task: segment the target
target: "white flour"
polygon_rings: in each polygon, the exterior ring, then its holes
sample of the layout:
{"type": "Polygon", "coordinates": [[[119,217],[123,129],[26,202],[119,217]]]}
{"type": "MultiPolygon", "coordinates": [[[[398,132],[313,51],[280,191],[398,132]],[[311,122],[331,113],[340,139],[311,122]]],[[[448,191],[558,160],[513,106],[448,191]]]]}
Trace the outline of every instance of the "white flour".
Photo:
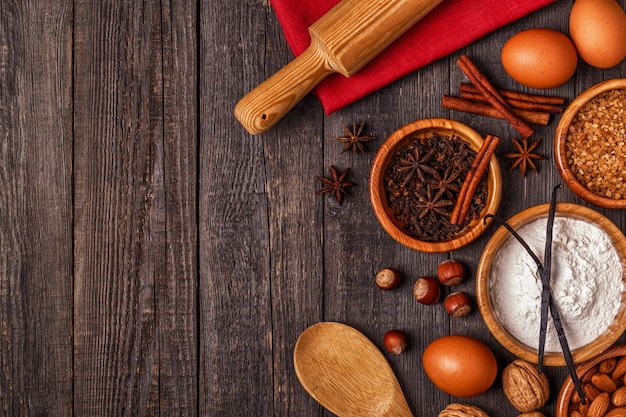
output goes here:
{"type": "MultiPolygon", "coordinates": [[[[570,350],[584,346],[606,330],[619,310],[623,288],[622,268],[618,255],[607,234],[596,226],[585,221],[556,216],[554,226],[552,256],[551,289],[560,314],[570,350]]],[[[541,281],[539,277],[536,264],[515,238],[511,236],[496,254],[490,275],[490,294],[497,318],[509,332],[521,342],[529,347],[537,349],[540,329],[541,281]]],[[[547,218],[534,221],[517,231],[543,263],[547,218]]],[[[545,352],[561,352],[561,347],[549,313],[545,352]]]]}

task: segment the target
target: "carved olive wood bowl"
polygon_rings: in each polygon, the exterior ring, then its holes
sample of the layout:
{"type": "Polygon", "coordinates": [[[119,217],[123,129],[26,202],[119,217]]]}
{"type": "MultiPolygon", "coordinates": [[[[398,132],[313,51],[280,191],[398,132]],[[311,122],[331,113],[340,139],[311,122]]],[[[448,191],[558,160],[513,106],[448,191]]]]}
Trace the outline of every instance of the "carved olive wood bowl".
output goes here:
{"type": "Polygon", "coordinates": [[[479,218],[471,222],[452,239],[443,241],[426,241],[420,240],[406,233],[400,223],[395,218],[393,212],[389,207],[384,184],[384,173],[395,151],[403,147],[414,137],[426,138],[436,133],[442,136],[454,134],[468,143],[472,150],[478,151],[483,141],[483,137],[467,125],[452,120],[441,118],[431,118],[414,121],[402,127],[390,135],[382,145],[375,157],[371,168],[369,186],[370,200],[375,214],[379,222],[386,232],[398,242],[412,249],[423,252],[446,252],[458,249],[472,242],[477,238],[487,229],[488,225],[483,224],[484,215],[496,213],[500,203],[502,188],[502,181],[500,167],[494,154],[491,159],[487,174],[488,195],[486,204],[479,218]]]}
{"type": "MultiPolygon", "coordinates": [[[[538,351],[533,347],[526,346],[517,339],[501,324],[496,315],[490,294],[490,275],[493,261],[498,255],[498,251],[508,239],[515,239],[502,225],[494,233],[483,250],[476,272],[476,295],[478,308],[486,325],[496,340],[514,355],[531,363],[538,363],[538,351]]],[[[598,212],[587,207],[571,203],[557,203],[556,210],[556,217],[567,217],[590,222],[601,228],[609,237],[620,258],[622,267],[622,280],[626,283],[626,238],[618,227],[607,218],[598,212]]],[[[620,338],[626,328],[626,292],[622,292],[622,301],[614,320],[603,333],[590,343],[577,349],[572,350],[572,355],[575,363],[580,363],[594,357],[608,348],[620,338]]],[[[548,218],[549,204],[542,204],[522,211],[510,218],[507,223],[516,230],[540,218],[548,218]]],[[[566,362],[561,352],[545,352],[544,365],[549,366],[565,366],[566,362]]]]}
{"type": "Polygon", "coordinates": [[[586,201],[590,203],[601,207],[613,209],[621,209],[626,208],[626,199],[613,199],[594,193],[580,183],[569,167],[566,148],[567,136],[570,125],[578,112],[586,103],[598,95],[607,91],[618,89],[626,89],[626,79],[613,79],[594,85],[585,91],[572,101],[563,114],[557,126],[554,142],[555,156],[555,160],[559,171],[564,181],[571,190],[577,195],[586,201]]]}
{"type": "MultiPolygon", "coordinates": [[[[578,377],[581,378],[588,371],[605,360],[612,358],[618,358],[626,355],[626,346],[622,345],[616,345],[590,360],[581,364],[576,368],[578,377]]],[[[572,395],[575,390],[574,384],[572,379],[569,375],[562,385],[557,398],[556,409],[556,417],[569,417],[569,405],[572,395]]],[[[589,404],[590,400],[587,400],[587,404],[589,404]]]]}

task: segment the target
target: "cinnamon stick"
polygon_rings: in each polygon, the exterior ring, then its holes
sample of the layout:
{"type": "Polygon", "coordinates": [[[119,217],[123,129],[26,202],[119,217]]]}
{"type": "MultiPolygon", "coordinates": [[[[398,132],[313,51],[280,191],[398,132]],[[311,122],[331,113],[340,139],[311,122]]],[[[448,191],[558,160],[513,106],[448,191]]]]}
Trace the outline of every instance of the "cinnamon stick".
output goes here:
{"type": "MultiPolygon", "coordinates": [[[[504,97],[506,102],[513,110],[518,109],[523,109],[533,111],[544,112],[552,114],[562,114],[564,109],[560,106],[551,104],[539,103],[534,102],[504,97]]],[[[460,91],[460,98],[482,102],[487,102],[486,98],[479,92],[460,91]]]]}
{"type": "MultiPolygon", "coordinates": [[[[442,98],[442,107],[448,109],[485,116],[490,117],[504,119],[504,116],[496,109],[489,104],[480,103],[461,98],[444,95],[442,98]]],[[[511,111],[518,117],[527,123],[544,126],[549,123],[550,114],[546,112],[539,112],[530,110],[518,109],[512,109],[511,111]]]]}
{"type": "Polygon", "coordinates": [[[502,115],[511,125],[518,132],[524,137],[529,137],[535,132],[530,126],[513,113],[510,107],[499,93],[478,69],[465,53],[457,60],[457,64],[476,88],[483,94],[489,103],[499,111],[502,115]]]}
{"type": "Polygon", "coordinates": [[[458,194],[456,202],[450,217],[450,222],[453,224],[460,224],[459,219],[461,211],[466,199],[470,184],[490,144],[494,136],[488,135],[484,140],[481,146],[476,154],[473,162],[466,176],[458,194]]]}
{"type": "MultiPolygon", "coordinates": [[[[535,103],[559,105],[563,105],[565,101],[563,97],[536,95],[509,90],[503,89],[497,89],[501,96],[512,99],[530,102],[535,103]]],[[[469,83],[461,83],[459,89],[461,91],[471,92],[476,93],[480,92],[475,86],[469,83]]]]}
{"type": "Polygon", "coordinates": [[[478,151],[459,192],[450,220],[452,224],[460,225],[464,223],[476,190],[483,175],[489,166],[491,158],[497,148],[500,138],[492,135],[487,135],[478,151]]]}

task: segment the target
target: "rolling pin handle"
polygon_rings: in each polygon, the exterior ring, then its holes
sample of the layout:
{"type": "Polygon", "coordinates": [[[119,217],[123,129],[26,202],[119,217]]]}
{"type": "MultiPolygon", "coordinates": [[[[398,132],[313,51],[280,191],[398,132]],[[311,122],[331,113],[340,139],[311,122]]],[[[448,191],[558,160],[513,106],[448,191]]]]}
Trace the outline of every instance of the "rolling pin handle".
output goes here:
{"type": "Polygon", "coordinates": [[[248,132],[254,135],[265,132],[275,124],[284,116],[321,81],[329,75],[334,72],[322,50],[313,43],[305,51],[276,73],[244,96],[236,105],[234,111],[235,116],[248,132]]]}

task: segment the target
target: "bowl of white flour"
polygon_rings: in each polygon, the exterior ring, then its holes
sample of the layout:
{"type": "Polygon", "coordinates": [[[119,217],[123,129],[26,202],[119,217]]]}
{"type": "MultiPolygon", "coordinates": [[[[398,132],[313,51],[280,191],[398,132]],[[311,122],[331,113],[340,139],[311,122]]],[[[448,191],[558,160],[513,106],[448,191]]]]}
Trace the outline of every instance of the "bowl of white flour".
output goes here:
{"type": "MultiPolygon", "coordinates": [[[[617,341],[626,328],[626,239],[618,227],[597,211],[576,204],[557,203],[553,234],[551,280],[551,294],[559,311],[565,334],[575,362],[579,363],[596,356],[617,341]]],[[[518,241],[503,227],[499,227],[484,248],[477,270],[476,289],[477,303],[484,321],[495,338],[514,355],[537,364],[542,286],[537,265],[518,241]]],[[[526,242],[543,263],[549,203],[521,211],[507,221],[526,242]]],[[[565,362],[552,318],[549,317],[545,348],[544,364],[548,366],[565,366],[565,362]]]]}

